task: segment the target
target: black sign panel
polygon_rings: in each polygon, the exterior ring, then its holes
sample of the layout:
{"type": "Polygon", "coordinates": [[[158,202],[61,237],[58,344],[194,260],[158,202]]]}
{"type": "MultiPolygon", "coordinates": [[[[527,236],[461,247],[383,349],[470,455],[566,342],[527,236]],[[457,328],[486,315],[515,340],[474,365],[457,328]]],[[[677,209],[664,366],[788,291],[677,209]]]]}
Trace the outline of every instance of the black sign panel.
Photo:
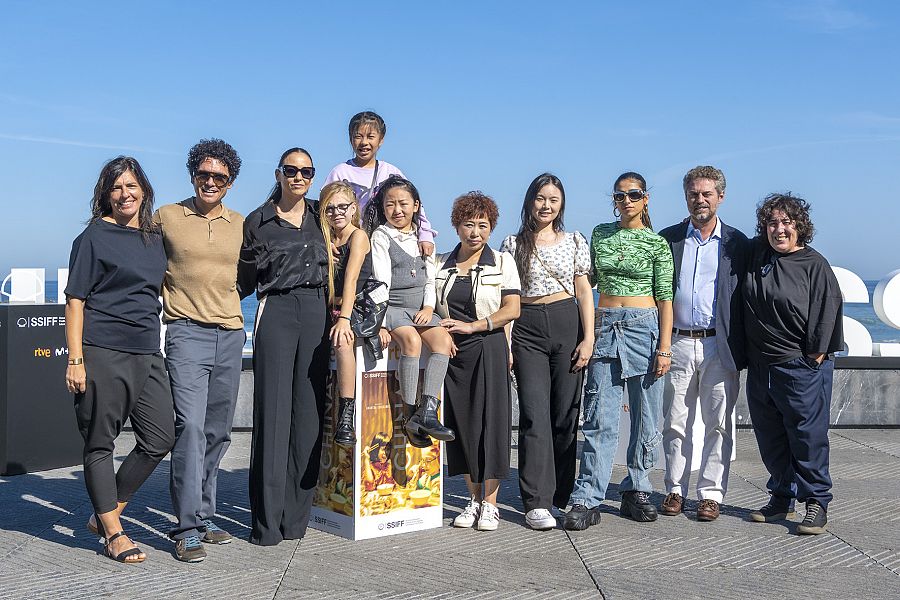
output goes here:
{"type": "Polygon", "coordinates": [[[72,394],[67,391],[65,381],[68,352],[65,336],[64,305],[0,305],[0,474],[11,475],[75,465],[82,462],[83,441],[77,429],[72,394]]]}

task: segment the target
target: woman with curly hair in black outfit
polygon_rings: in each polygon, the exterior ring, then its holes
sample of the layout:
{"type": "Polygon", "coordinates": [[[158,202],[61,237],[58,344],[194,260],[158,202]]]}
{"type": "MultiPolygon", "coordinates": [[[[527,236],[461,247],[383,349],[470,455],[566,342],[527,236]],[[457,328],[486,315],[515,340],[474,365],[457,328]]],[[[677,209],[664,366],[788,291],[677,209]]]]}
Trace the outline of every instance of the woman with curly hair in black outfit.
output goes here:
{"type": "Polygon", "coordinates": [[[842,349],[842,295],[836,278],[825,258],[810,246],[814,231],[808,202],[788,194],[770,194],[757,208],[757,232],[748,271],[743,282],[744,319],[749,361],[746,389],[749,409],[762,460],[771,476],[767,484],[771,499],[764,507],[750,514],[756,522],[773,522],[792,516],[795,497],[806,504],[806,515],[797,532],[803,534],[817,534],[825,532],[827,507],[832,498],[829,468],[829,429],[833,370],[833,353],[842,349]]]}

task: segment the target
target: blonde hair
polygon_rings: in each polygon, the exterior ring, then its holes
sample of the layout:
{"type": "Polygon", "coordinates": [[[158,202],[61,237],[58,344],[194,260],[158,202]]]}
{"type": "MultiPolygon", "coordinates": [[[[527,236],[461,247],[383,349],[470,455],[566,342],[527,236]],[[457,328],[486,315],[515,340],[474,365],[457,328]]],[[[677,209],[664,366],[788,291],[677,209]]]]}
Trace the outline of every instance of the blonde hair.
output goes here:
{"type": "Polygon", "coordinates": [[[346,196],[352,205],[356,208],[350,222],[355,227],[360,228],[360,206],[351,186],[341,181],[336,181],[326,185],[321,189],[319,205],[319,217],[325,242],[326,252],[328,259],[328,297],[329,307],[334,306],[335,292],[335,258],[331,250],[334,237],[331,224],[326,214],[326,210],[333,198],[340,195],[346,196]]]}

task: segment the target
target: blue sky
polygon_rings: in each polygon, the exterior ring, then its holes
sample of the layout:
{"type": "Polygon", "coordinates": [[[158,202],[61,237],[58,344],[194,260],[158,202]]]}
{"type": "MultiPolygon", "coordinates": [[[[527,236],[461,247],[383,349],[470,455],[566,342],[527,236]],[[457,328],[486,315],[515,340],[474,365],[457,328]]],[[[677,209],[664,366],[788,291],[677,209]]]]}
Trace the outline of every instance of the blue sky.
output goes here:
{"type": "Polygon", "coordinates": [[[188,148],[202,137],[222,137],[237,148],[245,164],[225,203],[246,214],[265,199],[280,152],[297,144],[310,150],[319,173],[314,191],[334,164],[351,157],[345,126],[358,110],[376,110],[386,119],[389,133],[378,157],[398,165],[420,188],[429,216],[439,231],[438,248],[445,251],[457,242],[448,220],[453,197],[477,188],[496,198],[502,211],[494,242],[516,229],[523,195],[532,177],[547,169],[562,177],[567,193],[566,227],[588,234],[595,223],[612,220],[610,186],[620,171],[637,170],[651,185],[651,216],[658,230],[686,215],[680,181],[686,169],[711,163],[725,170],[729,188],[720,212],[725,221],[751,233],[756,203],[768,192],[789,190],[810,200],[818,233],[812,244],[834,263],[875,279],[900,266],[900,178],[899,8],[892,2],[805,1],[785,2],[608,2],[304,3],[190,2],[119,3],[0,0],[0,274],[15,266],[65,267],[71,242],[83,227],[94,183],[103,161],[123,152],[138,157],[152,180],[159,204],[179,201],[192,193],[184,163],[188,148]]]}

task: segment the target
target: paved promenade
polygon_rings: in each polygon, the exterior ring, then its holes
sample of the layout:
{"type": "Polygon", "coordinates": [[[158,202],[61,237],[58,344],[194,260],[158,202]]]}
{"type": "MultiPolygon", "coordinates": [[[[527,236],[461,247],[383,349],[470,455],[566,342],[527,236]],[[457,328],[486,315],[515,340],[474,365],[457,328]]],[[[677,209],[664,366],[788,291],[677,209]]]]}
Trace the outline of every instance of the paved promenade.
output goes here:
{"type": "MultiPolygon", "coordinates": [[[[900,598],[900,430],[834,430],[831,434],[835,500],[830,509],[829,534],[803,537],[794,534],[803,510],[795,521],[769,525],[748,522],[748,511],[765,503],[765,475],[751,431],[738,432],[738,460],[733,464],[729,492],[720,519],[712,523],[696,523],[694,502],[685,516],[660,518],[657,523],[640,524],[620,518],[614,488],[601,524],[583,532],[532,532],[525,527],[515,479],[504,483],[500,499],[502,522],[498,532],[459,531],[451,527],[353,543],[312,529],[305,540],[267,548],[251,547],[245,540],[248,530],[247,471],[250,435],[237,433],[219,478],[219,524],[240,538],[228,546],[208,547],[209,559],[193,566],[176,561],[164,532],[169,529],[168,461],[164,461],[127,509],[127,530],[149,555],[142,565],[120,565],[99,555],[100,543],[83,527],[91,511],[79,467],[0,479],[0,598],[248,598],[645,598],[830,598],[881,599],[900,598]]],[[[445,482],[445,526],[466,502],[463,480],[456,477],[445,482]]],[[[131,437],[123,436],[120,455],[130,447],[131,437]]],[[[654,485],[662,486],[662,471],[654,472],[654,485]]],[[[624,474],[617,466],[614,482],[624,474]]]]}

